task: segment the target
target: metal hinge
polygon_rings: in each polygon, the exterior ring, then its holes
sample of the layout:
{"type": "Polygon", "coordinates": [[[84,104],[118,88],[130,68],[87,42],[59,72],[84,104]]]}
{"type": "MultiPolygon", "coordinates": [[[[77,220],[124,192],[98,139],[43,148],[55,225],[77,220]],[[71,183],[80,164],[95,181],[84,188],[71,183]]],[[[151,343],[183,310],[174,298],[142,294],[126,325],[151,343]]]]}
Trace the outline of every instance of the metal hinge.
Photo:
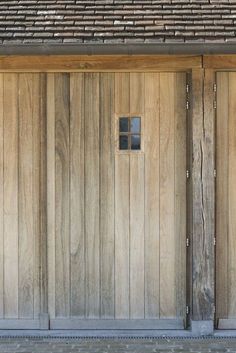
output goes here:
{"type": "Polygon", "coordinates": [[[213,243],[214,241],[214,246],[216,246],[216,237],[214,237],[213,243]]]}
{"type": "Polygon", "coordinates": [[[217,107],[216,95],[217,89],[217,85],[218,84],[214,83],[213,88],[213,92],[215,93],[214,97],[213,108],[216,109],[217,107]]]}
{"type": "Polygon", "coordinates": [[[189,98],[190,86],[189,84],[186,84],[186,93],[187,93],[186,97],[187,95],[186,100],[186,109],[189,110],[190,106],[189,98]]]}
{"type": "Polygon", "coordinates": [[[189,315],[190,311],[190,306],[188,304],[186,307],[186,314],[189,315]]]}
{"type": "Polygon", "coordinates": [[[214,176],[216,179],[217,176],[217,172],[215,168],[214,170],[214,176]]]}
{"type": "Polygon", "coordinates": [[[190,245],[190,238],[186,238],[186,247],[189,247],[190,245]]]}
{"type": "Polygon", "coordinates": [[[191,178],[190,177],[190,171],[188,170],[187,169],[186,174],[187,179],[191,178]]]}

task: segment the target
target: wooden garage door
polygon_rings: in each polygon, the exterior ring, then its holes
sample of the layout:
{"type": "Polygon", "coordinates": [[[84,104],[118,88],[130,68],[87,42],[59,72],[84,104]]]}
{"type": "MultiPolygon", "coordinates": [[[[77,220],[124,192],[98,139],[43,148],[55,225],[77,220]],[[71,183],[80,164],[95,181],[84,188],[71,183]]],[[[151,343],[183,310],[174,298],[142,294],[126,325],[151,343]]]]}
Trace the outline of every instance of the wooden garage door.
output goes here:
{"type": "Polygon", "coordinates": [[[236,73],[232,72],[221,72],[217,74],[217,132],[217,144],[216,148],[217,162],[217,180],[216,207],[217,211],[216,218],[216,234],[217,240],[216,253],[216,318],[220,328],[232,328],[236,329],[236,183],[235,185],[236,177],[236,73]]]}
{"type": "Polygon", "coordinates": [[[44,256],[47,252],[41,253],[40,248],[46,250],[45,218],[46,214],[42,201],[45,197],[43,187],[46,181],[43,176],[43,164],[45,159],[41,149],[44,143],[43,138],[44,125],[46,121],[45,111],[46,105],[45,100],[46,76],[42,74],[0,74],[0,329],[26,328],[31,329],[42,327],[40,321],[40,313],[46,312],[47,308],[44,302],[46,286],[42,276],[43,270],[41,259],[44,267],[46,263],[44,256]]]}
{"type": "Polygon", "coordinates": [[[186,73],[79,73],[65,74],[57,73],[48,75],[47,83],[48,117],[47,135],[48,143],[48,221],[49,311],[52,328],[103,328],[107,329],[124,328],[183,328],[186,306],[186,175],[186,73]],[[119,117],[141,117],[141,150],[119,151],[119,117]]]}

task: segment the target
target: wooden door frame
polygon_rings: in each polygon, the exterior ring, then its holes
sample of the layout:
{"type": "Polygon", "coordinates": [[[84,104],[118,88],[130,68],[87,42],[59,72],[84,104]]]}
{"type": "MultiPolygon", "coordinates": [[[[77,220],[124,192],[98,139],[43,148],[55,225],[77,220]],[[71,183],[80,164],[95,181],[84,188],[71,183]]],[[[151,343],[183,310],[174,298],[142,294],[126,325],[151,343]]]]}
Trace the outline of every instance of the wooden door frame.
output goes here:
{"type": "MultiPolygon", "coordinates": [[[[215,249],[214,245],[215,231],[215,182],[214,178],[215,162],[214,110],[213,103],[214,99],[213,84],[216,70],[236,68],[236,55],[220,56],[194,56],[140,55],[81,56],[75,55],[70,55],[14,56],[0,56],[0,72],[122,72],[185,71],[191,76],[191,100],[190,104],[191,138],[189,169],[191,178],[189,188],[191,192],[189,199],[189,224],[188,229],[190,233],[186,235],[190,240],[188,267],[188,298],[190,305],[189,321],[192,327],[193,334],[205,334],[213,332],[215,297],[215,269],[215,249]]],[[[43,308],[47,310],[46,298],[43,308]]],[[[42,275],[47,279],[47,271],[42,275]]]]}

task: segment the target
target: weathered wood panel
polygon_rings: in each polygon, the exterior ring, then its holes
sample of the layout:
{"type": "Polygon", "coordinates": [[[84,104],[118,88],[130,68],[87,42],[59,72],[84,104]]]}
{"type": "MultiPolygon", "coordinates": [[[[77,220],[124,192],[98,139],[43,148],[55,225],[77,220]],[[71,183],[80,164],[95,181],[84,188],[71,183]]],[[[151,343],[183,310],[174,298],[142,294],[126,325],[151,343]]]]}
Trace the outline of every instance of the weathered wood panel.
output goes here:
{"type": "Polygon", "coordinates": [[[6,318],[18,318],[18,280],[19,276],[18,261],[18,190],[18,113],[18,75],[14,74],[6,74],[4,77],[4,139],[4,307],[5,311],[4,313],[6,318]]]}
{"type": "Polygon", "coordinates": [[[117,71],[142,71],[140,72],[148,71],[163,70],[168,71],[185,70],[193,68],[202,68],[202,56],[166,55],[99,55],[54,55],[26,56],[10,56],[0,56],[0,70],[28,72],[37,71],[47,72],[50,71],[54,72],[59,71],[63,72],[70,71],[74,72],[79,71],[84,72],[89,71],[93,72],[95,71],[99,72],[108,71],[112,72],[117,71]]]}
{"type": "Polygon", "coordinates": [[[159,318],[160,283],[159,281],[160,261],[160,231],[159,227],[160,221],[160,200],[159,196],[160,172],[159,158],[160,154],[160,73],[155,74],[151,73],[149,74],[145,74],[145,317],[150,318],[159,318]]]}
{"type": "Polygon", "coordinates": [[[115,279],[114,275],[115,269],[114,267],[115,263],[114,257],[115,247],[115,199],[114,201],[115,195],[115,153],[115,122],[112,118],[114,113],[114,92],[115,78],[114,74],[110,73],[101,75],[100,82],[100,150],[100,220],[101,254],[101,317],[106,319],[111,318],[115,318],[115,279]]]}
{"type": "Polygon", "coordinates": [[[70,83],[70,159],[70,242],[70,251],[71,255],[70,264],[70,288],[71,292],[70,296],[71,316],[84,317],[85,315],[85,216],[84,201],[85,197],[84,182],[85,177],[84,172],[84,117],[84,74],[71,74],[70,83]]]}
{"type": "Polygon", "coordinates": [[[1,181],[0,198],[0,226],[2,230],[0,238],[0,255],[1,269],[0,280],[1,284],[0,299],[1,328],[5,327],[3,322],[11,320],[11,327],[14,328],[13,323],[15,319],[15,327],[30,328],[29,322],[34,326],[40,326],[39,314],[45,309],[41,306],[41,299],[42,293],[40,285],[41,279],[45,274],[39,269],[43,268],[40,248],[42,231],[45,227],[45,219],[42,215],[41,205],[43,205],[40,175],[44,173],[41,155],[46,146],[41,147],[41,139],[42,129],[41,120],[44,116],[45,96],[40,89],[43,79],[43,75],[35,74],[2,74],[0,81],[0,98],[1,102],[0,125],[0,142],[2,146],[0,156],[0,177],[1,181]]]}
{"type": "MultiPolygon", "coordinates": [[[[129,223],[130,215],[130,210],[129,206],[130,198],[130,158],[129,154],[116,154],[115,159],[115,315],[116,319],[128,319],[130,314],[129,298],[130,296],[130,276],[129,272],[130,254],[129,250],[130,244],[130,227],[129,223]]],[[[128,113],[130,109],[130,73],[122,73],[120,74],[115,74],[115,110],[116,114],[128,113]]],[[[117,125],[115,129],[119,129],[117,125]]]]}
{"type": "Polygon", "coordinates": [[[4,315],[4,111],[3,107],[4,91],[4,77],[2,73],[0,76],[0,318],[2,319],[4,315]]]}
{"type": "Polygon", "coordinates": [[[49,284],[49,296],[51,323],[53,328],[73,328],[94,327],[95,323],[101,322],[101,327],[108,327],[110,320],[115,321],[113,327],[121,327],[118,320],[125,320],[130,328],[142,325],[145,329],[145,320],[154,319],[153,324],[158,326],[156,320],[169,318],[172,320],[183,319],[185,310],[185,271],[186,201],[186,125],[185,96],[186,75],[173,73],[158,74],[136,73],[74,73],[69,75],[56,73],[48,76],[48,99],[52,99],[54,103],[48,109],[50,122],[48,126],[49,142],[48,163],[53,163],[55,169],[49,170],[49,237],[50,263],[55,269],[49,269],[49,281],[54,280],[54,285],[49,284]],[[141,151],[119,151],[118,145],[119,133],[119,116],[141,116],[141,151]],[[62,92],[68,92],[70,86],[70,107],[69,113],[62,92]],[[59,164],[57,154],[67,160],[59,164]],[[58,134],[57,120],[63,127],[58,134]],[[57,295],[60,302],[60,313],[57,308],[57,295]],[[67,84],[62,91],[63,83],[66,79],[67,84]],[[63,221],[65,226],[59,225],[63,221]]]}
{"type": "Polygon", "coordinates": [[[86,317],[91,318],[95,318],[99,317],[100,309],[100,258],[99,205],[99,133],[100,129],[99,124],[99,80],[100,74],[90,73],[86,73],[85,76],[85,221],[86,255],[86,317]]]}
{"type": "Polygon", "coordinates": [[[217,239],[216,254],[216,317],[223,319],[228,319],[228,224],[229,220],[228,189],[228,181],[229,147],[228,143],[229,135],[229,73],[223,72],[225,73],[217,73],[217,108],[216,131],[216,167],[217,171],[216,188],[216,235],[217,239]]]}
{"type": "Polygon", "coordinates": [[[192,94],[194,98],[192,101],[192,124],[193,158],[192,174],[193,230],[192,238],[193,258],[193,281],[192,285],[193,297],[192,319],[197,321],[202,320],[212,320],[214,316],[214,235],[215,231],[214,218],[214,195],[215,191],[214,174],[214,125],[213,102],[213,76],[212,72],[206,72],[205,77],[205,86],[203,85],[204,79],[204,71],[195,69],[192,74],[192,94]]]}
{"type": "Polygon", "coordinates": [[[175,257],[176,235],[177,237],[174,221],[175,223],[175,175],[174,171],[175,163],[175,100],[175,74],[168,74],[164,73],[160,75],[160,192],[159,190],[160,196],[160,317],[175,317],[176,313],[176,297],[175,274],[175,257]]]}

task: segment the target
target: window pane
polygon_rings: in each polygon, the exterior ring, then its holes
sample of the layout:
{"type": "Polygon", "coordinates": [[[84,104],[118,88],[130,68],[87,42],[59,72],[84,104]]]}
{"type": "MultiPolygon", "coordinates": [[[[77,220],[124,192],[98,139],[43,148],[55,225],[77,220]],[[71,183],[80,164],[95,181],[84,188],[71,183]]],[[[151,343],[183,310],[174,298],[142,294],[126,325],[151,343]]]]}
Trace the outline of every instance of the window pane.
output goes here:
{"type": "Polygon", "coordinates": [[[132,118],[131,119],[131,133],[140,133],[141,131],[140,132],[141,128],[141,118],[139,117],[134,117],[132,118]]]}
{"type": "Polygon", "coordinates": [[[123,117],[119,119],[119,129],[120,133],[125,132],[129,132],[129,118],[125,117],[123,117]]]}
{"type": "Polygon", "coordinates": [[[126,135],[122,135],[121,137],[120,135],[119,142],[119,149],[122,150],[128,150],[128,136],[126,135]]]}
{"type": "Polygon", "coordinates": [[[131,149],[134,150],[140,150],[141,148],[141,136],[139,135],[131,135],[131,149]]]}

